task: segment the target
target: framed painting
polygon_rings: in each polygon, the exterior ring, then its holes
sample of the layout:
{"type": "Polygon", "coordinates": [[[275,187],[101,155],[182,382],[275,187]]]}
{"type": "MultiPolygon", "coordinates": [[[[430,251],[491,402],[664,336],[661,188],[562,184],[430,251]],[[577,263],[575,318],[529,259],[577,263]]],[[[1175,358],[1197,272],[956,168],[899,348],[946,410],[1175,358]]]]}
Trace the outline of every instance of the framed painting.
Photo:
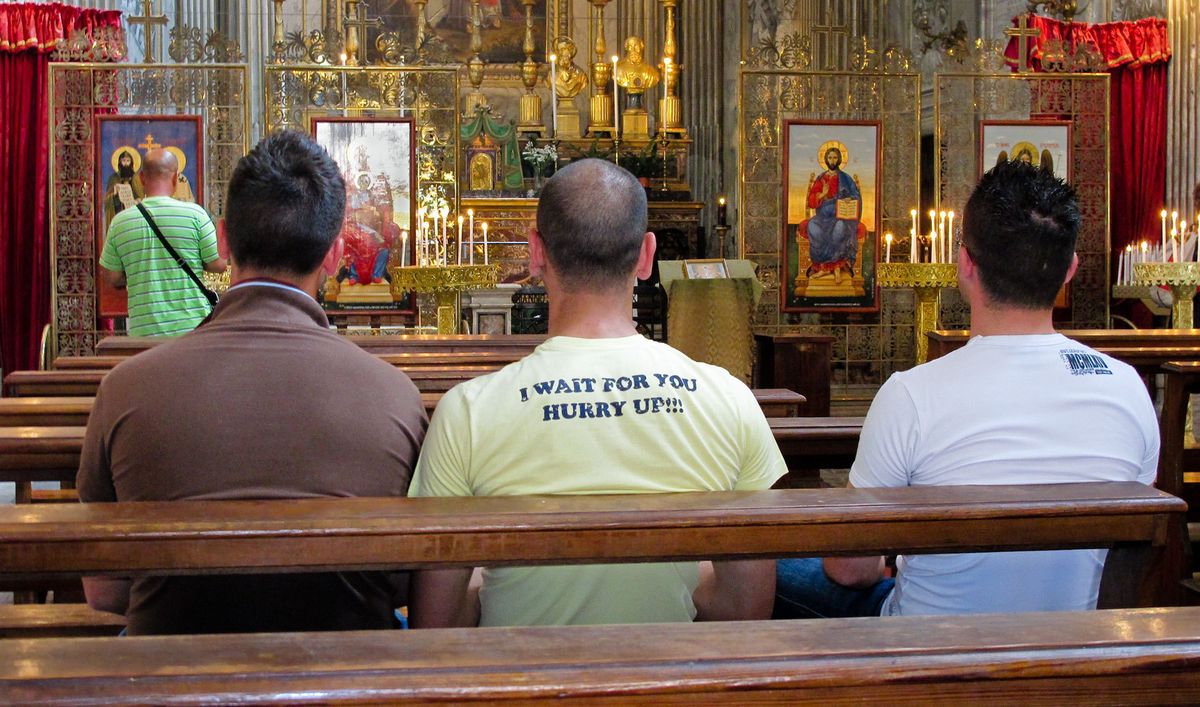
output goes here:
{"type": "Polygon", "coordinates": [[[346,213],[341,235],[345,242],[345,253],[335,276],[327,278],[320,291],[319,300],[330,314],[360,313],[366,314],[411,313],[415,304],[411,294],[392,294],[389,268],[412,263],[415,243],[409,235],[415,229],[416,161],[415,121],[411,118],[386,118],[309,116],[310,128],[315,139],[338,164],[346,186],[346,213]]]}
{"type": "MultiPolygon", "coordinates": [[[[96,240],[95,257],[98,262],[110,223],[117,213],[135,206],[144,196],[140,170],[143,158],[150,149],[163,148],[174,154],[180,166],[180,176],[173,197],[180,200],[203,204],[204,169],[203,126],[201,117],[188,115],[101,115],[96,118],[96,152],[94,162],[96,166],[96,240]]],[[[97,278],[100,317],[123,317],[127,315],[127,296],[125,291],[112,288],[104,278],[97,278]]]]}
{"type": "Polygon", "coordinates": [[[878,255],[882,131],[880,121],[825,121],[789,120],[784,122],[785,145],[783,153],[784,194],[783,263],[781,290],[781,310],[787,312],[867,312],[879,310],[876,282],[878,255]]]}
{"type": "Polygon", "coordinates": [[[979,152],[979,176],[1002,161],[1020,160],[1045,169],[1069,182],[1071,178],[1071,151],[1072,121],[1054,120],[1031,120],[1027,121],[981,121],[979,152]]]}
{"type": "MultiPolygon", "coordinates": [[[[488,64],[516,65],[524,61],[525,9],[522,0],[484,0],[479,3],[482,48],[481,57],[488,64]]],[[[464,63],[472,57],[470,26],[471,0],[433,0],[425,5],[426,26],[446,45],[450,63],[464,63]]],[[[380,0],[374,9],[390,29],[416,27],[416,6],[409,0],[380,0]]],[[[534,56],[542,60],[546,55],[548,28],[548,0],[535,0],[531,6],[534,46],[534,56]]],[[[374,32],[368,37],[370,46],[374,46],[374,32]]]]}
{"type": "MultiPolygon", "coordinates": [[[[1070,182],[1072,165],[1071,158],[1072,122],[1065,120],[1031,120],[1027,121],[981,121],[979,148],[979,176],[1003,161],[1019,160],[1049,171],[1053,174],[1070,182]]],[[[1055,309],[1067,309],[1071,307],[1071,286],[1069,282],[1060,289],[1054,304],[1055,309]]]]}
{"type": "Polygon", "coordinates": [[[723,279],[728,277],[725,261],[724,259],[692,259],[684,261],[684,275],[686,279],[723,279]]]}

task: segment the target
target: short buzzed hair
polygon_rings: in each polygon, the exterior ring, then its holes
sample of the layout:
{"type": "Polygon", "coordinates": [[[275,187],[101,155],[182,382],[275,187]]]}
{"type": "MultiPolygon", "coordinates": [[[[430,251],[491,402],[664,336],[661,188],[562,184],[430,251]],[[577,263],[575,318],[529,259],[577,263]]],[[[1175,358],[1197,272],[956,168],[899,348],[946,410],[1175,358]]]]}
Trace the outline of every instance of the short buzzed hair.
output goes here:
{"type": "Polygon", "coordinates": [[[644,189],[630,172],[608,161],[597,159],[584,159],[563,167],[548,181],[542,190],[537,211],[537,228],[545,247],[547,258],[565,284],[573,288],[601,290],[625,285],[635,269],[647,226],[647,201],[644,189]]]}
{"type": "Polygon", "coordinates": [[[337,165],[324,149],[307,135],[296,131],[278,131],[266,137],[239,161],[229,182],[226,206],[226,233],[234,262],[242,266],[297,275],[307,275],[318,267],[342,230],[346,198],[345,185],[337,165]]]}
{"type": "Polygon", "coordinates": [[[963,245],[978,267],[984,291],[996,303],[1028,309],[1052,308],[1057,293],[1064,283],[1074,255],[1081,217],[1074,188],[1046,170],[1016,160],[1000,163],[983,176],[966,204],[963,222],[963,245]]]}

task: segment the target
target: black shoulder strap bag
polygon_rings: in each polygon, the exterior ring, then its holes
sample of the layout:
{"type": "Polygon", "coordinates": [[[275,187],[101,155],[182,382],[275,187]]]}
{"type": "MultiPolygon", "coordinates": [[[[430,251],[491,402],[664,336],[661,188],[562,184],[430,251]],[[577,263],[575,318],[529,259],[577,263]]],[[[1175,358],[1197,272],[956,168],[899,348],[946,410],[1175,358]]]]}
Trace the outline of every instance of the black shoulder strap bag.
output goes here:
{"type": "Polygon", "coordinates": [[[211,307],[215,308],[219,298],[217,293],[206,287],[196,274],[165,238],[158,226],[142,203],[138,203],[136,206],[145,219],[154,234],[170,255],[200,290],[209,303],[211,307]]]}

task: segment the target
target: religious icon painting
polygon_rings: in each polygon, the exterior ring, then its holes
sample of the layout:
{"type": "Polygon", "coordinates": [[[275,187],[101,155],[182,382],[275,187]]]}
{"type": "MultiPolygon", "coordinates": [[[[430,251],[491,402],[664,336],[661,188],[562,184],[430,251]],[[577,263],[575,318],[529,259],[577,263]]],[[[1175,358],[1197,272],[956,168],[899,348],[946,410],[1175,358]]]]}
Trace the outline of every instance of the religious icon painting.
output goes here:
{"type": "MultiPolygon", "coordinates": [[[[173,197],[179,200],[204,204],[204,151],[202,117],[193,115],[97,115],[95,164],[96,168],[96,239],[95,258],[101,253],[109,225],[116,214],[135,206],[144,196],[140,170],[143,158],[152,148],[163,148],[174,155],[179,165],[179,178],[173,197]]],[[[113,289],[104,278],[97,278],[100,317],[122,317],[127,315],[126,291],[113,289]]]]}
{"type": "Polygon", "coordinates": [[[783,156],[784,191],[783,195],[784,221],[782,252],[781,310],[787,312],[871,312],[879,309],[876,267],[878,261],[880,184],[882,128],[879,121],[820,121],[788,120],[784,125],[786,141],[783,156]]]}
{"type": "Polygon", "coordinates": [[[979,176],[1001,162],[1018,160],[1045,169],[1067,181],[1071,180],[1071,154],[1072,122],[1062,120],[1031,120],[1027,121],[981,121],[979,149],[979,176]]]}
{"type": "MultiPolygon", "coordinates": [[[[377,0],[371,4],[373,11],[380,18],[382,26],[367,29],[365,46],[374,47],[379,34],[390,30],[399,32],[411,45],[408,29],[416,27],[418,11],[425,13],[427,29],[433,34],[425,51],[438,55],[444,63],[464,63],[474,55],[471,47],[471,13],[476,11],[481,30],[481,58],[489,65],[503,64],[516,65],[525,60],[524,48],[526,4],[520,0],[480,0],[477,5],[469,0],[439,0],[419,5],[408,0],[377,0]]],[[[530,0],[528,8],[533,27],[534,55],[540,57],[546,56],[546,38],[548,34],[548,0],[530,0]]]]}
{"type": "Polygon", "coordinates": [[[335,274],[327,278],[321,289],[319,298],[327,313],[389,314],[414,311],[415,301],[410,293],[392,291],[391,268],[413,264],[416,243],[410,236],[414,231],[416,219],[416,146],[415,121],[411,118],[343,117],[311,116],[310,127],[315,139],[337,163],[346,187],[346,210],[341,236],[344,242],[344,254],[335,274]]]}

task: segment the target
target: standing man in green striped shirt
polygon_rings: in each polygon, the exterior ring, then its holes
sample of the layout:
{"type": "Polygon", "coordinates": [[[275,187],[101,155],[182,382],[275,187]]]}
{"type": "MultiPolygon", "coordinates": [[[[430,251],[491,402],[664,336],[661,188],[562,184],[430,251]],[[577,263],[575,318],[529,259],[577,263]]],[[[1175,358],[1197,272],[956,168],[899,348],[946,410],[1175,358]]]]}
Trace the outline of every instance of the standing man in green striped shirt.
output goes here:
{"type": "MultiPolygon", "coordinates": [[[[206,317],[210,309],[207,299],[160,242],[138,209],[126,209],[115,216],[111,222],[99,261],[104,278],[116,289],[128,288],[128,334],[132,336],[175,336],[191,331],[206,317]]],[[[197,274],[202,270],[219,274],[227,268],[226,261],[218,255],[215,227],[208,213],[199,205],[172,199],[178,179],[178,162],[174,155],[164,149],[153,149],[146,154],[140,172],[145,194],[142,203],[171,245],[197,274]]]]}

